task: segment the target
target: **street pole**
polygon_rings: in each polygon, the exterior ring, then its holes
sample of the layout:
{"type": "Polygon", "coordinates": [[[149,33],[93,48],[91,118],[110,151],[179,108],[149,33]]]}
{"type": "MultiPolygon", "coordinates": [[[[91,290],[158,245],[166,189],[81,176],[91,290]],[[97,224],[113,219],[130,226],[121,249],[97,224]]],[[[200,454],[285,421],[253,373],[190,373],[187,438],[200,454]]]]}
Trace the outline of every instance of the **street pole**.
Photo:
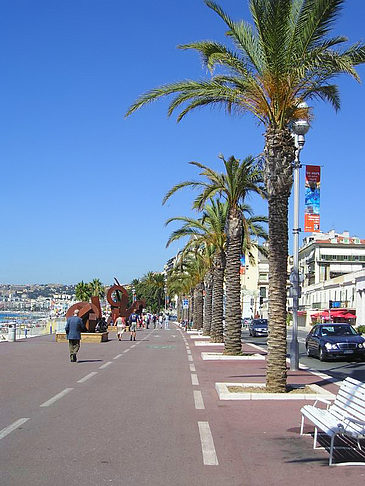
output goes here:
{"type": "Polygon", "coordinates": [[[300,231],[299,224],[299,193],[300,189],[299,185],[300,175],[300,163],[299,156],[301,148],[298,142],[299,135],[295,134],[295,147],[296,145],[294,168],[294,206],[293,229],[293,267],[292,271],[293,281],[293,304],[292,306],[293,318],[292,337],[290,351],[290,369],[296,372],[299,368],[299,356],[298,329],[299,288],[299,235],[300,231]]]}
{"type": "MultiPolygon", "coordinates": [[[[300,163],[300,153],[305,143],[305,135],[309,128],[309,124],[307,120],[303,119],[293,123],[293,131],[295,143],[295,157],[293,169],[294,177],[294,204],[293,227],[293,266],[291,274],[293,306],[292,307],[293,317],[292,338],[290,348],[290,370],[295,371],[299,370],[299,354],[298,331],[298,315],[300,292],[301,292],[299,274],[299,234],[301,230],[299,226],[299,193],[300,189],[299,185],[301,164],[300,163]]],[[[304,102],[299,104],[298,108],[307,109],[308,105],[304,102]]]]}

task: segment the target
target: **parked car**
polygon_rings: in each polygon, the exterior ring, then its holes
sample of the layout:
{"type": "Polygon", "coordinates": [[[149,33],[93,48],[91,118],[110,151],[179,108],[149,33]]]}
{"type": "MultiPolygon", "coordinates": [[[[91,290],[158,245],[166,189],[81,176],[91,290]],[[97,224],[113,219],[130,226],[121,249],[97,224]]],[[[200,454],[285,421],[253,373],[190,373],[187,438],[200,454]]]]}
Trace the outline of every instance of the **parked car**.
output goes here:
{"type": "Polygon", "coordinates": [[[332,358],[365,358],[365,339],[359,335],[355,329],[349,323],[333,323],[329,324],[318,324],[314,326],[307,336],[306,341],[306,346],[307,356],[313,356],[317,357],[322,361],[332,358]]]}
{"type": "Polygon", "coordinates": [[[267,336],[268,334],[268,323],[267,319],[253,319],[249,325],[249,332],[250,336],[256,337],[257,336],[267,336]]]}
{"type": "Polygon", "coordinates": [[[252,320],[253,319],[249,318],[245,317],[247,318],[242,318],[241,321],[241,325],[242,329],[248,329],[249,326],[252,320]]]}

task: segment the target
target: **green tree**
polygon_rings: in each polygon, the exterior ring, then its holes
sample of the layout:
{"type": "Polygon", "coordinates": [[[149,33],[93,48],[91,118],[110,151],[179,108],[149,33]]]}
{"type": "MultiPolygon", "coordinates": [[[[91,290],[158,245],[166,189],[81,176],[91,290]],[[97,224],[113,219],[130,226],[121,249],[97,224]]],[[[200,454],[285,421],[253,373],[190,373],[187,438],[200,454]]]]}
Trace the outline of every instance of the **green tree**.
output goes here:
{"type": "Polygon", "coordinates": [[[152,312],[160,312],[164,305],[164,293],[165,281],[163,273],[149,271],[138,281],[134,281],[134,285],[137,299],[141,299],[145,300],[147,309],[152,312]]]}
{"type": "Polygon", "coordinates": [[[336,110],[340,108],[339,88],[331,81],[339,74],[347,74],[359,81],[355,67],[365,61],[365,47],[361,42],[348,47],[343,45],[348,39],[343,36],[330,37],[331,29],[343,6],[345,0],[249,0],[253,24],[242,21],[233,21],[221,7],[211,0],[205,0],[206,5],[222,19],[228,29],[227,35],[234,43],[233,49],[215,41],[201,41],[179,46],[183,49],[193,49],[200,53],[204,64],[212,73],[211,78],[198,81],[188,80],[169,84],[152,90],[141,96],[130,108],[127,115],[158,98],[175,94],[168,110],[169,115],[179,109],[178,121],[195,108],[211,105],[223,105],[229,113],[251,113],[265,126],[265,181],[269,207],[269,326],[268,354],[266,382],[268,389],[274,392],[286,392],[286,291],[288,244],[288,200],[292,185],[295,147],[290,132],[290,127],[294,120],[309,116],[309,111],[300,107],[304,100],[318,99],[328,101],[336,110]],[[214,74],[216,68],[223,71],[214,74]]]}
{"type": "Polygon", "coordinates": [[[92,293],[91,288],[89,283],[86,283],[82,281],[76,285],[75,289],[75,293],[76,299],[83,302],[88,302],[91,297],[92,293]]]}
{"type": "Polygon", "coordinates": [[[225,229],[228,207],[227,203],[223,203],[218,200],[211,200],[209,204],[205,205],[201,219],[188,218],[184,217],[170,219],[165,223],[168,224],[173,221],[180,221],[184,223],[181,228],[177,229],[171,234],[167,244],[169,246],[174,241],[183,237],[191,236],[186,246],[188,248],[193,245],[197,245],[203,247],[208,260],[207,264],[208,268],[205,277],[205,289],[206,293],[203,332],[206,335],[210,335],[212,342],[223,342],[223,305],[224,283],[225,255],[225,250],[226,238],[225,229]]]}
{"type": "Polygon", "coordinates": [[[90,288],[91,292],[91,296],[96,296],[100,298],[100,299],[104,298],[105,294],[105,288],[100,280],[101,279],[95,278],[88,284],[90,288]]]}
{"type": "MultiPolygon", "coordinates": [[[[190,162],[201,170],[200,175],[203,179],[202,181],[186,181],[176,185],[167,194],[162,202],[166,202],[176,191],[185,187],[191,187],[203,190],[194,201],[194,207],[201,211],[209,199],[219,195],[227,202],[226,233],[227,242],[226,255],[226,309],[225,314],[226,332],[224,353],[235,355],[241,353],[241,319],[240,296],[240,259],[242,252],[244,214],[242,210],[242,206],[247,195],[251,193],[257,193],[263,195],[262,182],[262,174],[251,156],[240,162],[232,156],[227,160],[220,156],[224,164],[225,172],[220,173],[198,162],[190,162]]],[[[248,242],[249,234],[244,235],[248,242]]]]}

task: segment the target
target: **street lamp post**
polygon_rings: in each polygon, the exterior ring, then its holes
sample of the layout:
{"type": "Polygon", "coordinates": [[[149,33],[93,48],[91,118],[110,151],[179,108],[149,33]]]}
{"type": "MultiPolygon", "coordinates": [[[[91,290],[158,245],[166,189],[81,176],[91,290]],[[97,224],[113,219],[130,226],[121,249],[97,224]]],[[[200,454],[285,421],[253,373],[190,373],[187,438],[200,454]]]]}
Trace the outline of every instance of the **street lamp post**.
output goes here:
{"type": "MultiPolygon", "coordinates": [[[[292,308],[293,316],[293,320],[292,337],[290,349],[290,369],[296,372],[299,368],[299,354],[298,331],[298,313],[300,293],[301,292],[299,274],[299,234],[301,230],[299,226],[299,190],[300,170],[301,166],[300,161],[300,153],[305,143],[305,135],[308,131],[309,127],[308,121],[303,119],[293,123],[292,131],[294,135],[296,151],[295,150],[294,171],[294,206],[293,229],[293,266],[291,274],[293,304],[292,308]]],[[[308,108],[308,105],[303,101],[298,108],[308,108]]]]}

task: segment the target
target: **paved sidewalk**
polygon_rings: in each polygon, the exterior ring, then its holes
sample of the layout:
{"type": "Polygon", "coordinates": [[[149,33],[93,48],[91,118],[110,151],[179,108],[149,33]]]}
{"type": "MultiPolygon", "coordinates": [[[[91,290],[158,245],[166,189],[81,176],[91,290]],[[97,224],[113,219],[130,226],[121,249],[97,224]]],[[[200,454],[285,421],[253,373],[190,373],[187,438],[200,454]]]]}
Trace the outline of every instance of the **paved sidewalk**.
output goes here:
{"type": "MultiPolygon", "coordinates": [[[[296,480],[303,486],[310,486],[319,482],[325,485],[363,485],[365,480],[365,467],[328,467],[328,452],[320,450],[313,451],[311,437],[299,437],[300,409],[306,402],[301,400],[220,401],[214,386],[216,382],[265,382],[265,361],[202,361],[201,352],[221,351],[221,346],[197,347],[190,336],[172,324],[170,331],[160,329],[137,331],[137,342],[130,342],[126,335],[123,342],[117,342],[114,332],[110,335],[111,341],[99,344],[85,343],[80,346],[79,363],[69,363],[67,343],[56,344],[53,335],[15,343],[0,344],[0,365],[3,371],[0,377],[0,465],[2,486],[65,486],[99,486],[113,484],[127,486],[276,486],[292,485],[296,480]]],[[[318,383],[336,394],[337,387],[306,371],[288,374],[290,383],[318,383]]],[[[245,350],[253,350],[245,345],[245,350]]]]}
{"type": "MultiPolygon", "coordinates": [[[[236,453],[239,457],[241,480],[238,484],[247,486],[270,485],[288,486],[300,480],[301,486],[313,485],[319,482],[326,485],[365,485],[365,466],[354,466],[328,467],[329,452],[325,449],[313,450],[313,440],[311,436],[300,436],[300,408],[307,403],[314,403],[307,400],[253,400],[231,401],[219,400],[214,386],[216,382],[244,383],[265,382],[265,361],[256,360],[236,361],[202,361],[201,352],[222,352],[222,346],[208,347],[195,346],[192,336],[184,333],[190,348],[215,443],[219,462],[230,462],[236,453]]],[[[288,371],[288,384],[316,384],[333,393],[337,394],[338,386],[305,370],[294,372],[288,371]]],[[[352,460],[365,460],[365,452],[350,454],[352,460]]],[[[259,351],[249,345],[243,344],[243,351],[259,351]]],[[[312,432],[312,427],[306,426],[305,432],[312,432]]]]}

